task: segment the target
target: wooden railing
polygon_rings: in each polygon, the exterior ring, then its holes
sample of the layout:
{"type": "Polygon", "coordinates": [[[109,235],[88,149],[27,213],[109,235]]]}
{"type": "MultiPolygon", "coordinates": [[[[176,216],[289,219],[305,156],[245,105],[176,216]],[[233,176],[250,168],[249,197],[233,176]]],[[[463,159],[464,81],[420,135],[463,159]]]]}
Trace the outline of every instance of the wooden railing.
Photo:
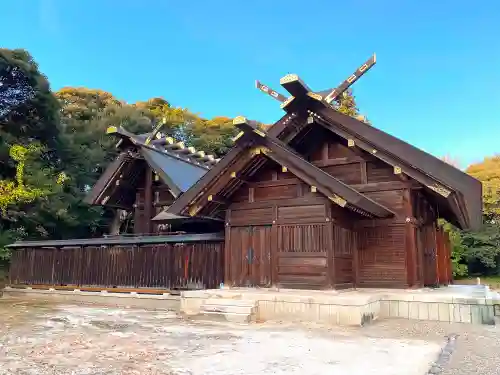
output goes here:
{"type": "Polygon", "coordinates": [[[158,236],[134,238],[104,238],[100,239],[35,242],[19,242],[11,245],[12,253],[9,282],[14,285],[95,286],[110,288],[147,288],[192,289],[215,288],[223,281],[224,269],[223,271],[224,247],[223,236],[216,234],[203,234],[199,235],[158,236]]]}

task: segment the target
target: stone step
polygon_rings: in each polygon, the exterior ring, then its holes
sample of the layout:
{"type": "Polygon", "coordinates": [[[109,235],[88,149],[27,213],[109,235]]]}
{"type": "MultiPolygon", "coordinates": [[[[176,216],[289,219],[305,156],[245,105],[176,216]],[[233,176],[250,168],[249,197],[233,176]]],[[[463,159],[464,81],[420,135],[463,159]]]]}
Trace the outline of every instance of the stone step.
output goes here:
{"type": "Polygon", "coordinates": [[[255,313],[256,308],[254,307],[256,306],[234,306],[228,305],[230,306],[219,304],[221,305],[212,305],[214,304],[209,305],[203,304],[200,308],[201,313],[202,312],[213,312],[226,313],[251,314],[255,313]]]}
{"type": "Polygon", "coordinates": [[[251,307],[255,307],[256,303],[255,301],[243,300],[239,299],[221,298],[209,298],[203,301],[203,305],[210,306],[210,305],[221,306],[232,306],[251,307]]]}
{"type": "Polygon", "coordinates": [[[235,323],[248,323],[254,320],[253,314],[241,313],[227,313],[215,312],[205,311],[193,317],[198,320],[219,321],[225,321],[235,323]]]}
{"type": "Polygon", "coordinates": [[[215,321],[225,321],[237,323],[247,323],[254,320],[257,312],[257,305],[255,301],[226,298],[209,298],[204,300],[200,307],[200,313],[196,315],[196,319],[215,321]]]}

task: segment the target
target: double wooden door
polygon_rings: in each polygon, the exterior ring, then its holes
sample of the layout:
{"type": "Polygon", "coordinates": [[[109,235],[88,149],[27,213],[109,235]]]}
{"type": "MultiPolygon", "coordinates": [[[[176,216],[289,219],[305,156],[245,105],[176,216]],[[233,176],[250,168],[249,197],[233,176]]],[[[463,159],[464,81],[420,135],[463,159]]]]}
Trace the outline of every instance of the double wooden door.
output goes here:
{"type": "Polygon", "coordinates": [[[259,286],[262,287],[268,287],[272,285],[272,262],[271,235],[272,225],[257,225],[255,226],[247,226],[231,227],[230,231],[229,252],[229,270],[230,281],[234,286],[249,287],[259,286]]]}

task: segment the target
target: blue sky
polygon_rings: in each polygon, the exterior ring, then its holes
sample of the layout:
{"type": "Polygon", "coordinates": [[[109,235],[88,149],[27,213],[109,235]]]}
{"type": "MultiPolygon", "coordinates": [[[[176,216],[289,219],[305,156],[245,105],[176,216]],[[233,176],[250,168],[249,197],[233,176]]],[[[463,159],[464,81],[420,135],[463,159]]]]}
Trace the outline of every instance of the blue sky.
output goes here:
{"type": "Polygon", "coordinates": [[[56,90],[64,86],[83,86],[103,89],[129,102],[161,96],[177,106],[185,107],[206,117],[242,115],[268,123],[276,121],[282,114],[278,103],[253,88],[255,78],[284,93],[278,81],[286,73],[296,73],[316,91],[336,86],[373,53],[377,52],[377,65],[353,86],[360,110],[378,127],[438,156],[447,154],[459,159],[463,166],[500,151],[500,42],[500,1],[430,0],[352,0],[339,3],[335,1],[263,0],[241,1],[217,0],[178,1],[162,0],[73,0],[3,0],[0,47],[29,49],[56,90]]]}

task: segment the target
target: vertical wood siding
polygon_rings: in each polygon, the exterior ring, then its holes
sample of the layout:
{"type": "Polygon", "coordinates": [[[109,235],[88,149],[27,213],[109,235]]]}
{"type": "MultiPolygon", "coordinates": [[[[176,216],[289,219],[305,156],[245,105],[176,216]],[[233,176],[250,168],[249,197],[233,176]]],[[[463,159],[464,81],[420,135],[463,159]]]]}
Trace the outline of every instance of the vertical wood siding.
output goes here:
{"type": "Polygon", "coordinates": [[[223,242],[197,242],[185,244],[133,245],[106,247],[36,248],[14,249],[11,264],[10,276],[12,284],[29,284],[122,287],[183,289],[216,288],[223,280],[223,242]]]}

